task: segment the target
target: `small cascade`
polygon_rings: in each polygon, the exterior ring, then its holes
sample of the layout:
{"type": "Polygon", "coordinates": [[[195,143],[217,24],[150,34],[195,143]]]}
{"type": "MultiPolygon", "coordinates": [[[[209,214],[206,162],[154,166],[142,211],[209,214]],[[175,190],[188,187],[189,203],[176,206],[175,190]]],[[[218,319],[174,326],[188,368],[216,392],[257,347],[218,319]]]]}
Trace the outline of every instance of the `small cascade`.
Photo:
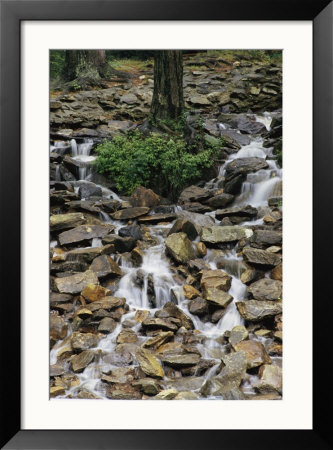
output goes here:
{"type": "Polygon", "coordinates": [[[79,167],[78,172],[79,180],[87,180],[91,173],[92,167],[92,163],[96,158],[96,156],[91,156],[90,153],[93,146],[93,140],[87,138],[83,143],[79,144],[73,139],[71,141],[72,159],[79,163],[79,167]]]}
{"type": "Polygon", "coordinates": [[[58,163],[55,168],[55,181],[61,181],[60,166],[58,163]]]}

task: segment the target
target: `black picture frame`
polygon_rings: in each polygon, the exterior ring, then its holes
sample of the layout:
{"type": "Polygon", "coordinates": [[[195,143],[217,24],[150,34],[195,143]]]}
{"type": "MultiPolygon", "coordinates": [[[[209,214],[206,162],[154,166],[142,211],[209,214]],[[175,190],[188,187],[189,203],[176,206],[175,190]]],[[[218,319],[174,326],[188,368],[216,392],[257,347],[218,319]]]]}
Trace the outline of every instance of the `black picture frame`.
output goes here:
{"type": "MultiPolygon", "coordinates": [[[[0,349],[1,432],[0,447],[6,449],[164,449],[265,449],[333,449],[332,416],[332,393],[330,386],[332,370],[331,323],[332,319],[331,274],[328,256],[332,251],[332,216],[333,192],[331,178],[333,163],[332,128],[333,75],[332,71],[333,47],[333,1],[322,0],[205,0],[204,6],[202,0],[58,0],[1,0],[1,66],[0,197],[1,288],[0,349]],[[25,20],[309,20],[313,22],[314,81],[313,88],[313,333],[313,430],[307,430],[76,430],[21,430],[20,421],[20,284],[20,235],[21,229],[20,164],[20,23],[25,20]]],[[[303,363],[311,368],[311,349],[309,349],[309,361],[303,363]]]]}

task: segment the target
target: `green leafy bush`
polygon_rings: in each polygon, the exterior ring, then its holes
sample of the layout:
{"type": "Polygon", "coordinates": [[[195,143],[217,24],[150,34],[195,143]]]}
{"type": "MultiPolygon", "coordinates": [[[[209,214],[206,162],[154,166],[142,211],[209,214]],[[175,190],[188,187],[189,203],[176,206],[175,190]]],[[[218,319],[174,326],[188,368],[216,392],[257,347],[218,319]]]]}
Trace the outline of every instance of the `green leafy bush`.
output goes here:
{"type": "Polygon", "coordinates": [[[106,141],[98,146],[96,150],[98,156],[95,163],[98,172],[106,175],[116,182],[118,190],[129,195],[139,185],[152,188],[155,192],[175,200],[184,187],[200,179],[203,171],[207,168],[211,167],[218,152],[219,146],[207,145],[206,148],[197,153],[188,148],[183,138],[152,134],[146,137],[136,131],[122,136],[115,136],[112,141],[106,141]]]}

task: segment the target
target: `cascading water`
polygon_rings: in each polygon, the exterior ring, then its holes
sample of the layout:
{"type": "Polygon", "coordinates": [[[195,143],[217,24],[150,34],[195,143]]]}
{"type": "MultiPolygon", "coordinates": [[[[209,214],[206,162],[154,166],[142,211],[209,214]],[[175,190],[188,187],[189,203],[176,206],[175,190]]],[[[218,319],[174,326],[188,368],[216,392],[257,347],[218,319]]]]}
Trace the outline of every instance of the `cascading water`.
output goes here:
{"type": "MultiPolygon", "coordinates": [[[[165,237],[172,224],[168,225],[159,225],[147,227],[154,244],[143,249],[142,262],[139,267],[133,263],[128,253],[112,256],[119,265],[123,274],[111,295],[125,299],[130,309],[121,318],[115,329],[99,340],[98,345],[92,349],[100,355],[99,359],[90,365],[78,376],[79,382],[77,386],[67,389],[65,394],[75,396],[78,391],[84,389],[98,397],[106,397],[100,386],[100,378],[117,367],[111,357],[117,345],[117,337],[122,330],[125,321],[134,321],[134,316],[137,310],[149,310],[151,316],[168,302],[172,301],[192,319],[196,332],[204,338],[197,347],[203,358],[210,359],[213,363],[202,378],[202,384],[217,374],[221,363],[221,356],[225,351],[221,338],[226,331],[230,331],[236,326],[245,323],[237,310],[236,303],[245,299],[247,295],[247,286],[241,282],[241,274],[246,269],[242,257],[237,254],[237,248],[222,251],[218,263],[214,252],[208,249],[207,254],[202,260],[213,270],[221,269],[232,277],[231,286],[228,292],[233,298],[232,302],[228,305],[222,318],[215,324],[189,312],[189,302],[183,294],[183,282],[175,275],[165,254],[165,237]]],[[[282,171],[272,158],[272,150],[264,147],[264,139],[256,136],[250,136],[250,143],[241,147],[239,151],[230,155],[220,169],[219,176],[224,177],[226,164],[238,158],[258,157],[266,160],[269,168],[249,174],[243,184],[242,191],[231,206],[249,204],[256,207],[266,206],[268,198],[280,194],[282,171]]],[[[79,168],[79,180],[86,180],[89,176],[88,166],[94,158],[90,154],[93,144],[91,140],[78,145],[74,139],[71,141],[72,159],[88,165],[79,168]]],[[[59,351],[66,347],[71,331],[70,329],[66,338],[58,342],[51,352],[51,364],[56,364],[59,351]]],[[[124,226],[124,222],[112,220],[106,212],[100,212],[98,217],[101,221],[115,226],[115,234],[124,226]]],[[[247,377],[243,390],[253,394],[252,385],[259,379],[255,374],[247,377]]],[[[121,202],[120,197],[112,191],[102,186],[103,199],[111,198],[121,202]]],[[[270,129],[271,115],[265,114],[261,116],[256,116],[256,120],[265,124],[267,130],[270,129]]],[[[139,334],[141,324],[137,323],[130,328],[138,333],[138,340],[140,345],[150,337],[139,334]]],[[[101,239],[93,238],[91,248],[97,248],[103,245],[101,239]]],[[[174,209],[175,213],[181,213],[182,207],[175,204],[174,209]]],[[[210,182],[205,187],[214,188],[214,183],[210,182]]],[[[216,222],[215,213],[206,213],[213,217],[216,222]]],[[[224,131],[225,126],[220,123],[219,128],[224,131]]],[[[256,221],[243,222],[255,225],[256,221]]],[[[57,246],[54,241],[51,246],[57,246]]]]}

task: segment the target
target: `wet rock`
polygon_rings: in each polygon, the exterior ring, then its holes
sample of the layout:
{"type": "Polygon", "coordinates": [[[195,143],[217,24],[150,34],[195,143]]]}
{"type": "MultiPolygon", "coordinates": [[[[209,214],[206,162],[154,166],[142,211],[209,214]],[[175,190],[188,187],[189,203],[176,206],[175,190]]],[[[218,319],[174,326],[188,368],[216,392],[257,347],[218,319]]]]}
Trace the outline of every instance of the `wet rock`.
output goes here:
{"type": "Polygon", "coordinates": [[[171,302],[167,302],[163,307],[163,311],[167,312],[170,316],[180,320],[181,324],[181,326],[185,328],[186,330],[190,330],[194,329],[194,325],[191,318],[187,315],[178,307],[171,302]]]}
{"type": "Polygon", "coordinates": [[[184,203],[182,206],[183,210],[194,213],[198,213],[203,214],[209,212],[210,212],[213,210],[210,206],[201,204],[202,203],[196,202],[192,202],[188,203],[184,203]]]}
{"type": "Polygon", "coordinates": [[[95,273],[89,270],[88,271],[81,273],[76,274],[68,277],[59,278],[55,279],[55,284],[59,292],[62,293],[74,294],[79,293],[89,284],[98,284],[98,279],[95,273]]]}
{"type": "Polygon", "coordinates": [[[262,365],[259,370],[259,378],[260,380],[254,387],[257,392],[264,393],[275,392],[282,393],[282,370],[280,367],[273,365],[262,365]]]}
{"type": "Polygon", "coordinates": [[[257,249],[249,247],[245,247],[243,250],[243,257],[245,261],[256,266],[263,267],[273,267],[278,265],[281,261],[281,256],[274,253],[268,252],[264,250],[257,249]]]}
{"type": "Polygon", "coordinates": [[[262,169],[268,169],[269,167],[267,163],[263,158],[253,157],[249,157],[245,158],[239,158],[233,160],[225,166],[226,179],[232,178],[240,174],[244,176],[251,172],[255,172],[262,169]]]}
{"type": "Polygon", "coordinates": [[[150,311],[148,310],[137,310],[134,318],[137,322],[141,323],[150,316],[150,311]]]}
{"type": "Polygon", "coordinates": [[[125,305],[125,300],[124,298],[108,296],[83,307],[87,309],[92,312],[98,311],[98,310],[102,309],[110,311],[125,305]]]}
{"type": "Polygon", "coordinates": [[[51,215],[50,218],[50,230],[52,231],[59,230],[63,230],[76,227],[85,223],[87,221],[82,213],[66,213],[68,214],[63,214],[51,215]]]}
{"type": "Polygon", "coordinates": [[[64,367],[62,365],[58,364],[53,364],[55,365],[50,365],[50,377],[57,377],[63,375],[65,372],[64,367]]]}
{"type": "Polygon", "coordinates": [[[217,210],[215,214],[216,219],[221,220],[222,220],[226,217],[239,217],[244,219],[244,220],[256,217],[258,212],[257,209],[249,205],[237,207],[230,208],[226,208],[221,210],[217,210]]]}
{"type": "Polygon", "coordinates": [[[116,327],[117,324],[116,323],[112,318],[108,317],[104,317],[101,321],[98,327],[98,331],[105,334],[108,334],[114,331],[116,327]]]}
{"type": "Polygon", "coordinates": [[[172,331],[169,331],[165,332],[160,332],[155,336],[148,339],[147,340],[143,345],[143,347],[148,348],[153,348],[157,349],[168,341],[172,339],[174,335],[172,331]]]}
{"type": "Polygon", "coordinates": [[[90,302],[94,302],[98,301],[102,299],[106,296],[111,293],[110,290],[107,289],[101,286],[94,284],[90,284],[86,285],[84,289],[82,290],[81,294],[84,298],[90,302]]]}
{"type": "Polygon", "coordinates": [[[90,349],[88,348],[96,347],[99,340],[98,336],[91,333],[84,333],[74,332],[72,335],[71,339],[71,343],[73,350],[80,352],[86,350],[90,349]]]}
{"type": "Polygon", "coordinates": [[[169,321],[158,318],[146,318],[142,323],[143,328],[148,329],[152,329],[156,330],[157,329],[171,331],[177,331],[178,327],[174,324],[169,321]]]}
{"type": "Polygon", "coordinates": [[[201,298],[198,297],[190,302],[189,309],[190,313],[196,315],[200,316],[204,315],[208,313],[208,305],[206,301],[201,298]]]}
{"type": "Polygon", "coordinates": [[[241,275],[240,279],[243,284],[248,284],[258,278],[258,272],[254,269],[246,269],[241,275]]]}
{"type": "Polygon", "coordinates": [[[133,238],[129,237],[122,237],[115,235],[108,235],[102,240],[103,244],[110,244],[114,246],[114,252],[124,253],[126,252],[130,252],[135,247],[136,243],[136,242],[133,238]]]}
{"type": "Polygon", "coordinates": [[[213,208],[223,208],[229,204],[234,200],[234,196],[230,194],[224,193],[223,194],[219,194],[215,195],[211,198],[209,200],[205,201],[206,204],[213,208]]]}
{"type": "Polygon", "coordinates": [[[211,288],[218,289],[222,290],[226,292],[230,289],[231,285],[232,277],[225,272],[221,270],[203,270],[202,273],[200,284],[203,290],[206,291],[211,288]]]}
{"type": "Polygon", "coordinates": [[[264,346],[260,342],[252,340],[244,340],[232,346],[237,351],[244,351],[247,361],[247,368],[250,369],[260,366],[264,364],[271,364],[271,360],[265,350],[264,346]]]}
{"type": "Polygon", "coordinates": [[[247,366],[247,362],[245,354],[243,351],[239,351],[223,356],[222,360],[225,365],[219,375],[205,382],[200,391],[203,396],[213,395],[220,396],[228,395],[231,399],[239,398],[239,392],[237,391],[245,375],[247,366]]]}
{"type": "Polygon", "coordinates": [[[55,341],[62,340],[66,337],[68,330],[68,326],[64,319],[61,317],[54,314],[50,314],[50,319],[49,323],[50,329],[50,336],[51,340],[55,341]]]}
{"type": "Polygon", "coordinates": [[[271,277],[272,279],[282,281],[282,263],[279,263],[271,272],[271,277]]]}
{"type": "Polygon", "coordinates": [[[66,260],[69,261],[75,261],[83,263],[91,263],[95,258],[101,254],[102,248],[100,247],[93,247],[91,248],[87,248],[71,250],[72,251],[67,252],[66,256],[66,260]]]}
{"type": "Polygon", "coordinates": [[[132,206],[141,207],[148,207],[150,208],[159,205],[161,201],[160,197],[153,191],[150,189],[145,188],[141,186],[138,186],[134,191],[129,200],[132,205],[132,206]]]}
{"type": "Polygon", "coordinates": [[[203,227],[201,233],[201,240],[205,243],[211,244],[215,244],[233,242],[249,238],[253,235],[253,231],[251,229],[237,226],[213,226],[211,227],[203,227]]]}
{"type": "Polygon", "coordinates": [[[62,294],[54,292],[51,292],[50,297],[50,305],[52,306],[55,304],[59,304],[71,302],[73,298],[73,296],[69,294],[62,294]]]}
{"type": "Polygon", "coordinates": [[[277,245],[282,243],[282,233],[276,231],[270,230],[256,230],[253,237],[253,240],[256,244],[266,246],[277,245]]]}
{"type": "Polygon", "coordinates": [[[103,255],[96,257],[93,261],[89,269],[95,273],[96,273],[97,277],[99,278],[103,278],[111,276],[122,276],[122,272],[119,266],[118,265],[110,256],[106,255],[103,255]]]}
{"type": "Polygon", "coordinates": [[[203,242],[197,242],[196,244],[195,242],[195,247],[196,255],[200,258],[202,258],[207,255],[207,248],[203,242]]]}
{"type": "Polygon", "coordinates": [[[118,351],[111,353],[108,354],[103,357],[103,361],[105,364],[109,364],[114,366],[121,367],[131,365],[133,362],[133,358],[130,352],[129,352],[125,350],[120,350],[122,351],[118,351]]]}
{"type": "Polygon", "coordinates": [[[158,392],[161,390],[157,381],[151,378],[143,378],[136,381],[138,382],[133,383],[134,385],[139,386],[140,390],[145,394],[150,396],[158,394],[158,392]]]}
{"type": "Polygon", "coordinates": [[[186,283],[183,287],[183,291],[186,298],[191,300],[195,298],[200,296],[201,295],[199,291],[192,286],[190,285],[186,285],[186,283]]]}
{"type": "Polygon", "coordinates": [[[283,349],[282,345],[277,343],[272,343],[274,344],[270,344],[267,348],[267,351],[270,356],[275,356],[282,357],[283,353],[283,349]]]}
{"type": "Polygon", "coordinates": [[[155,214],[146,216],[142,216],[138,218],[138,222],[146,224],[144,223],[154,224],[162,222],[170,222],[174,220],[177,216],[175,213],[167,213],[163,214],[155,214]]]}
{"type": "Polygon", "coordinates": [[[117,344],[130,343],[134,343],[138,341],[138,338],[136,334],[133,330],[129,329],[123,329],[118,335],[116,340],[117,344]]]}
{"type": "Polygon", "coordinates": [[[65,389],[61,386],[51,386],[50,389],[50,398],[54,398],[58,396],[64,396],[65,394],[65,389]]]}
{"type": "Polygon", "coordinates": [[[161,361],[165,364],[177,369],[177,368],[180,369],[184,367],[196,365],[198,364],[200,360],[200,356],[198,354],[194,353],[184,353],[186,354],[181,354],[165,355],[161,356],[161,361]]]}
{"type": "Polygon", "coordinates": [[[143,348],[139,348],[136,352],[136,358],[143,372],[147,375],[154,378],[164,378],[164,372],[162,367],[159,361],[149,350],[143,348]]]}
{"type": "Polygon", "coordinates": [[[131,254],[131,258],[133,262],[136,267],[140,267],[142,265],[143,261],[144,254],[142,250],[140,248],[136,247],[132,250],[131,254]]]}
{"type": "Polygon", "coordinates": [[[195,256],[194,251],[192,247],[191,241],[190,241],[185,233],[176,233],[169,236],[168,237],[165,242],[166,248],[167,253],[171,255],[176,262],[181,263],[185,263],[194,258],[195,256]]]}
{"type": "Polygon", "coordinates": [[[201,228],[204,227],[208,227],[214,225],[214,219],[210,216],[193,212],[183,210],[179,212],[179,216],[193,223],[196,229],[198,234],[200,234],[201,228]]]}
{"type": "Polygon", "coordinates": [[[149,211],[150,208],[146,207],[131,207],[133,208],[128,208],[117,211],[111,215],[114,220],[127,220],[137,218],[146,215],[149,211]]]}
{"type": "Polygon", "coordinates": [[[136,240],[140,240],[142,239],[142,235],[140,227],[137,225],[131,225],[119,229],[118,234],[122,237],[130,237],[136,240]]]}
{"type": "Polygon", "coordinates": [[[249,334],[248,333],[247,329],[244,326],[240,325],[241,326],[236,326],[232,329],[229,337],[229,341],[233,347],[236,343],[237,344],[242,341],[247,339],[249,334]]]}
{"type": "Polygon", "coordinates": [[[266,301],[248,300],[244,302],[236,302],[236,306],[239,312],[244,319],[250,321],[257,322],[270,317],[274,317],[276,315],[281,314],[282,310],[282,303],[275,301],[266,301]]]}
{"type": "Polygon", "coordinates": [[[211,288],[209,288],[205,290],[204,297],[207,302],[215,306],[225,308],[232,302],[233,298],[231,295],[219,289],[211,288]]]}
{"type": "Polygon", "coordinates": [[[81,225],[77,227],[59,234],[58,238],[60,245],[72,244],[90,240],[94,238],[103,238],[114,229],[114,226],[106,225],[81,225]]]}
{"type": "Polygon", "coordinates": [[[79,190],[78,192],[81,199],[87,199],[91,197],[102,197],[102,191],[101,187],[98,186],[93,183],[88,182],[84,182],[84,183],[80,185],[79,190]]]}
{"type": "Polygon", "coordinates": [[[197,229],[196,228],[194,224],[188,220],[184,218],[180,218],[176,220],[176,221],[173,225],[168,234],[168,236],[173,235],[171,234],[182,232],[186,234],[190,240],[194,240],[198,235],[197,229]]]}
{"type": "Polygon", "coordinates": [[[248,292],[252,295],[254,299],[259,300],[277,300],[281,299],[282,295],[282,285],[281,281],[269,279],[270,278],[264,278],[251,284],[248,288],[248,292]]]}
{"type": "Polygon", "coordinates": [[[178,394],[178,391],[175,389],[169,389],[167,390],[163,390],[157,394],[154,398],[154,399],[159,400],[171,400],[175,398],[178,394]]]}
{"type": "Polygon", "coordinates": [[[90,350],[86,350],[74,356],[71,360],[72,369],[75,373],[79,373],[83,371],[94,359],[95,358],[95,354],[94,352],[90,350]]]}
{"type": "Polygon", "coordinates": [[[198,186],[193,185],[184,189],[180,195],[178,201],[181,204],[191,202],[200,202],[204,200],[207,200],[214,195],[213,194],[212,192],[206,189],[198,187],[198,186]]]}

